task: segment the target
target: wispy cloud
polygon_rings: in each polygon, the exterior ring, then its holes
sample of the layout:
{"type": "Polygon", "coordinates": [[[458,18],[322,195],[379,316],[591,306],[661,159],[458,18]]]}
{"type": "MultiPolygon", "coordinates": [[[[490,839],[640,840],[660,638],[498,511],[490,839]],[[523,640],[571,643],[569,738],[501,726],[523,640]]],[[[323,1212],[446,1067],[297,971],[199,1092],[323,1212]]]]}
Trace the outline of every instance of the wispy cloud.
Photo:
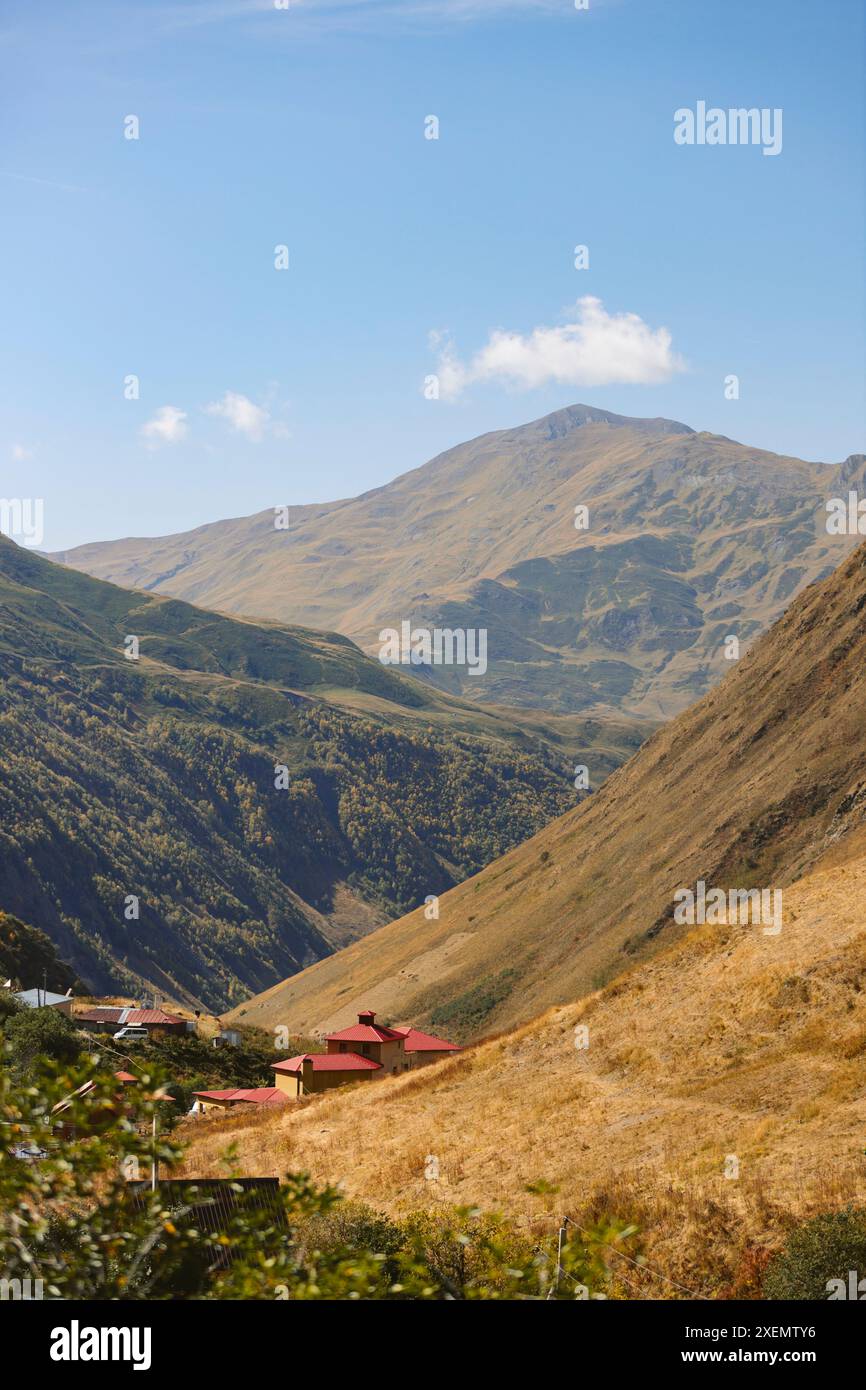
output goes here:
{"type": "Polygon", "coordinates": [[[232,391],[226,391],[223,397],[220,401],[210,403],[204,408],[207,413],[221,418],[228,422],[235,431],[243,434],[255,441],[261,440],[270,421],[270,416],[267,410],[257,405],[246,396],[232,391]]]}
{"type": "Polygon", "coordinates": [[[161,12],[163,23],[172,28],[190,28],[215,23],[258,18],[270,14],[287,23],[286,34],[291,37],[293,26],[339,28],[361,29],[386,24],[392,30],[397,24],[409,26],[427,23],[468,23],[509,14],[560,15],[568,8],[568,0],[292,0],[278,9],[273,0],[216,0],[212,3],[201,4],[197,3],[164,6],[161,12]]]}
{"type": "Polygon", "coordinates": [[[187,434],[187,413],[175,406],[167,405],[157,409],[153,417],[142,426],[141,433],[153,448],[161,444],[173,444],[181,441],[187,434]]]}
{"type": "Polygon", "coordinates": [[[467,362],[460,360],[447,334],[431,333],[431,344],[438,353],[437,372],[442,398],[453,399],[472,383],[498,381],[524,391],[551,383],[596,387],[611,384],[653,384],[665,381],[685,367],[682,359],[672,351],[670,333],[664,326],[653,330],[637,315],[629,312],[609,314],[598,297],[586,296],[579,300],[569,321],[554,327],[539,326],[527,334],[500,329],[491,330],[486,344],[467,362]]]}
{"type": "Polygon", "coordinates": [[[0,170],[0,178],[10,179],[19,182],[27,183],[66,192],[81,193],[89,191],[79,186],[44,178],[7,171],[0,170]]]}
{"type": "Polygon", "coordinates": [[[11,455],[14,462],[23,462],[27,461],[33,457],[33,451],[30,449],[18,443],[13,443],[11,450],[11,455]]]}

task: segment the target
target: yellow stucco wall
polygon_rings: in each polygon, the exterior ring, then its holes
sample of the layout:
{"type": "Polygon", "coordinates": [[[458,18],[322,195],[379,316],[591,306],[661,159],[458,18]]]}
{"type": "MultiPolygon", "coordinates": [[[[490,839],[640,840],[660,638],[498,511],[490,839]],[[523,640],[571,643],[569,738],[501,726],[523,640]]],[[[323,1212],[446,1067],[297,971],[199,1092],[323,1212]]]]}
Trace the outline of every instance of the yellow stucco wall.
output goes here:
{"type": "MultiPolygon", "coordinates": [[[[382,1075],[381,1071],[366,1070],[362,1071],[332,1072],[313,1072],[309,1079],[311,1083],[310,1091],[301,1091],[306,1094],[317,1094],[335,1087],[360,1080],[369,1080],[382,1075]]],[[[298,1095],[297,1074],[274,1072],[275,1084],[277,1088],[294,1098],[298,1095]]]]}

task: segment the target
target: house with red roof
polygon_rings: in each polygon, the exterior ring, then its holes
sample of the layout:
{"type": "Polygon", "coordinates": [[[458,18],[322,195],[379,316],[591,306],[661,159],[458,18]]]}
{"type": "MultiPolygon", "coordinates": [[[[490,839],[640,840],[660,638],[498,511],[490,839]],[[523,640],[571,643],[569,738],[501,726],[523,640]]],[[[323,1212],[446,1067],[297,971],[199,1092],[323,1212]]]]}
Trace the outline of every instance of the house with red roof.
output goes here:
{"type": "Polygon", "coordinates": [[[276,1086],[288,1095],[295,1098],[324,1091],[346,1083],[402,1073],[460,1050],[457,1045],[414,1029],[396,1029],[375,1023],[375,1011],[366,1010],[359,1012],[357,1024],[326,1036],[326,1053],[300,1055],[272,1064],[276,1086]]]}
{"type": "Polygon", "coordinates": [[[131,1007],[107,1006],[95,1006],[74,1015],[74,1024],[92,1032],[114,1032],[123,1027],[145,1028],[149,1036],[161,1036],[196,1031],[194,1023],[178,1015],[168,1013],[160,1009],[142,1009],[131,1007]]]}
{"type": "Polygon", "coordinates": [[[288,1099],[287,1095],[277,1087],[258,1087],[260,1088],[199,1091],[193,1093],[194,1101],[191,1113],[201,1114],[213,1109],[230,1109],[252,1105],[256,1106],[263,1105],[267,1106],[285,1104],[288,1099]]]}
{"type": "Polygon", "coordinates": [[[406,1033],[404,1044],[405,1054],[413,1069],[439,1060],[462,1050],[459,1045],[411,1027],[406,1033]]]}

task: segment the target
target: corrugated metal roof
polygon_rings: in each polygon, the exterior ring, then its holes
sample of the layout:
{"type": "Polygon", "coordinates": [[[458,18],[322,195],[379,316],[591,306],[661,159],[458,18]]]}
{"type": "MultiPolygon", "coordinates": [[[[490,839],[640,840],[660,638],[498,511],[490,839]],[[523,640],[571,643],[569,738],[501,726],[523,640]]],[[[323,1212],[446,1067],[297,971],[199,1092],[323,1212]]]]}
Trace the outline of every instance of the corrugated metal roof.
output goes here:
{"type": "Polygon", "coordinates": [[[275,1087],[264,1087],[247,1089],[234,1089],[219,1091],[197,1091],[192,1094],[199,1098],[225,1102],[231,1104],[237,1103],[266,1104],[285,1103],[288,1099],[288,1095],[275,1087]]]}
{"type": "Polygon", "coordinates": [[[460,1046],[446,1040],[425,1033],[418,1029],[410,1028],[406,1035],[405,1052],[448,1051],[455,1051],[462,1050],[460,1046]]]}
{"type": "Polygon", "coordinates": [[[109,1006],[97,1006],[74,1016],[80,1021],[89,1022],[118,1023],[127,1026],[141,1026],[161,1024],[185,1025],[186,1020],[179,1016],[167,1013],[159,1009],[140,1009],[109,1006]]]}
{"type": "MultiPolygon", "coordinates": [[[[286,1228],[285,1207],[279,1189],[279,1179],[262,1177],[229,1179],[160,1179],[157,1191],[158,1198],[173,1215],[174,1222],[181,1226],[194,1226],[207,1234],[223,1230],[238,1210],[254,1210],[267,1213],[278,1228],[286,1228]]],[[[153,1198],[148,1181],[143,1180],[128,1184],[127,1190],[133,1209],[142,1212],[149,1211],[153,1198]]],[[[228,1269],[237,1255],[231,1246],[210,1245],[212,1269],[228,1269]]]]}
{"type": "Polygon", "coordinates": [[[305,1057],[312,1061],[314,1071],[324,1072],[343,1071],[359,1071],[381,1069],[382,1064],[374,1060],[351,1052],[346,1053],[304,1054],[271,1065],[276,1072],[296,1074],[302,1071],[302,1065],[305,1057]]]}
{"type": "Polygon", "coordinates": [[[28,1007],[49,1007],[70,1002],[70,996],[56,993],[39,988],[34,988],[15,993],[14,997],[28,1007]]]}
{"type": "Polygon", "coordinates": [[[127,1024],[131,1026],[162,1023],[177,1024],[185,1024],[186,1020],[179,1016],[165,1012],[159,1009],[130,1009],[127,1024]]]}
{"type": "Polygon", "coordinates": [[[358,1023],[338,1032],[327,1035],[326,1041],[335,1041],[372,1042],[377,1043],[401,1040],[406,1034],[402,1031],[382,1026],[358,1023]]]}

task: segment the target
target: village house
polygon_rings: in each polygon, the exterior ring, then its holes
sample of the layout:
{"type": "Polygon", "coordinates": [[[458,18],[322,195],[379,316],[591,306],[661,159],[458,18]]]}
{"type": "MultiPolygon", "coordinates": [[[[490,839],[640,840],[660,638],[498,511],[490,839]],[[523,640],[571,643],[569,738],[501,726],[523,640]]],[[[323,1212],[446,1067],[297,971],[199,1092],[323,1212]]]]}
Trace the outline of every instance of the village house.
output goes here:
{"type": "Polygon", "coordinates": [[[29,1008],[50,1008],[66,1016],[71,1018],[73,1002],[71,990],[64,996],[39,987],[14,993],[16,1001],[29,1008]]]}
{"type": "Polygon", "coordinates": [[[321,1054],[303,1054],[272,1064],[277,1088],[294,1098],[318,1093],[349,1082],[402,1073],[460,1050],[458,1045],[414,1029],[396,1029],[375,1023],[375,1011],[365,1010],[358,1013],[358,1023],[326,1037],[327,1051],[321,1054]]]}
{"type": "Polygon", "coordinates": [[[199,1091],[193,1093],[194,1100],[190,1114],[203,1114],[215,1109],[225,1110],[247,1105],[264,1105],[285,1104],[288,1098],[284,1091],[276,1087],[259,1087],[261,1088],[199,1091]]]}
{"type": "Polygon", "coordinates": [[[381,1062],[348,1052],[343,1055],[329,1053],[300,1055],[272,1065],[275,1075],[275,1085],[290,1097],[298,1098],[305,1095],[315,1094],[349,1082],[369,1079],[382,1072],[381,1062]]]}
{"type": "Polygon", "coordinates": [[[404,1047],[407,1032],[375,1024],[375,1012],[367,1010],[358,1013],[358,1024],[326,1036],[327,1054],[333,1055],[356,1054],[377,1062],[385,1073],[394,1073],[409,1069],[409,1062],[406,1057],[404,1047]]]}
{"type": "Polygon", "coordinates": [[[90,1032],[114,1034],[122,1028],[144,1028],[149,1036],[164,1036],[197,1031],[194,1022],[158,1009],[144,1009],[114,1006],[96,1006],[75,1015],[74,1023],[90,1032]]]}
{"type": "Polygon", "coordinates": [[[412,1069],[431,1063],[462,1050],[458,1045],[410,1027],[405,1036],[404,1051],[412,1069]]]}

